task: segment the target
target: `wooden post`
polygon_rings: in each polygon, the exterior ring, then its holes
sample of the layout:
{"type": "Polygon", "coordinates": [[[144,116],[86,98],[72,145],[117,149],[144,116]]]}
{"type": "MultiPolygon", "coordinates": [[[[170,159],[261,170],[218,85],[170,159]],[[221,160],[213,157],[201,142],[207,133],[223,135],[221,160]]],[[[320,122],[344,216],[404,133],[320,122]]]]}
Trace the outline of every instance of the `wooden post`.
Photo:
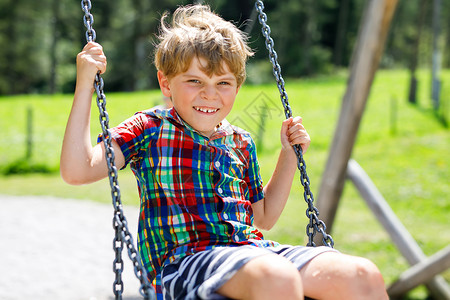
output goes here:
{"type": "Polygon", "coordinates": [[[444,271],[450,267],[450,245],[445,248],[431,256],[427,259],[415,265],[403,273],[401,275],[398,280],[389,287],[387,291],[390,297],[393,298],[398,297],[403,295],[410,290],[427,281],[434,276],[444,271]]]}
{"type": "Polygon", "coordinates": [[[27,119],[26,124],[27,124],[26,135],[26,151],[25,158],[29,161],[30,161],[32,157],[33,139],[33,111],[31,107],[32,106],[28,106],[26,112],[27,119]]]}
{"type": "MultiPolygon", "coordinates": [[[[426,261],[426,256],[408,231],[397,217],[381,194],[373,183],[370,178],[359,165],[356,161],[350,159],[348,163],[347,174],[348,178],[352,181],[371,210],[390,236],[393,242],[411,266],[426,261]]],[[[426,284],[427,287],[436,299],[450,299],[450,288],[442,276],[436,276],[428,281],[426,284]]]]}
{"type": "Polygon", "coordinates": [[[375,73],[378,67],[388,31],[398,0],[370,0],[367,5],[358,36],[358,40],[352,58],[350,78],[349,77],[346,93],[344,97],[339,120],[335,130],[334,138],[329,152],[329,156],[318,193],[317,204],[320,214],[320,218],[326,223],[327,228],[331,231],[339,200],[343,189],[347,164],[350,157],[360,122],[375,73]]]}

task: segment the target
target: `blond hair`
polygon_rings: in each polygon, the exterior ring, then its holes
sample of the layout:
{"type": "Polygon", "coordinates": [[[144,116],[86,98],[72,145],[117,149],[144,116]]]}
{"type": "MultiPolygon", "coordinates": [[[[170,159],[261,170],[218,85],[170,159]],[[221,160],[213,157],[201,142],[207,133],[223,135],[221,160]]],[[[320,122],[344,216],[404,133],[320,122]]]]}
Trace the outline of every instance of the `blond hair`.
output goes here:
{"type": "Polygon", "coordinates": [[[208,64],[201,69],[209,76],[216,74],[220,75],[224,73],[223,66],[224,61],[235,76],[239,86],[244,82],[246,76],[245,65],[247,60],[253,53],[247,43],[247,36],[233,24],[225,20],[212,12],[208,6],[200,5],[180,7],[174,12],[171,25],[166,24],[167,14],[164,14],[161,20],[161,32],[159,38],[160,42],[156,47],[154,60],[156,68],[169,78],[175,76],[180,73],[187,71],[194,57],[205,58],[208,64]]]}

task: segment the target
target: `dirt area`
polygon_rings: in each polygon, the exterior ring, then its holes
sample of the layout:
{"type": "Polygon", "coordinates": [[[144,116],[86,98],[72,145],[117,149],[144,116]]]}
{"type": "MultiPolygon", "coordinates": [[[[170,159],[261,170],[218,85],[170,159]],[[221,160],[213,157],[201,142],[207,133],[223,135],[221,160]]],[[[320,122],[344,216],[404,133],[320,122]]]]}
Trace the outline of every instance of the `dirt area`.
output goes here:
{"type": "MultiPolygon", "coordinates": [[[[112,288],[114,277],[112,266],[114,255],[112,244],[114,233],[112,226],[113,206],[87,201],[63,199],[48,197],[21,197],[0,195],[0,299],[6,300],[17,299],[58,299],[79,300],[83,299],[94,300],[114,299],[112,288]]],[[[142,299],[138,292],[139,282],[135,276],[126,249],[124,251],[125,268],[123,278],[125,289],[122,299],[142,299]]],[[[124,209],[134,241],[136,242],[138,207],[125,207],[124,209]]]]}

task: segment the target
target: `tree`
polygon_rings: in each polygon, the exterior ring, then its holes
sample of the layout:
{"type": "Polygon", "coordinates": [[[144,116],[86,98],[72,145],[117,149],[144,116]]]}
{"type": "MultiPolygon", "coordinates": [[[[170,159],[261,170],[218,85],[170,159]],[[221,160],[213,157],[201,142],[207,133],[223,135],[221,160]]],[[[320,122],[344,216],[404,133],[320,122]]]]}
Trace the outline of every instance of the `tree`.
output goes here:
{"type": "MultiPolygon", "coordinates": [[[[79,1],[67,0],[0,0],[0,64],[0,95],[37,92],[73,92],[75,81],[75,57],[85,43],[85,30],[82,20],[82,13],[79,1]]],[[[264,5],[284,76],[308,76],[330,72],[332,65],[348,66],[357,34],[365,0],[265,0],[264,5]]],[[[145,89],[157,86],[155,70],[152,64],[153,45],[158,29],[160,16],[165,11],[173,12],[178,5],[194,3],[186,0],[114,0],[92,0],[95,30],[109,60],[108,71],[104,77],[107,91],[117,91],[145,89]]],[[[411,65],[417,30],[417,17],[420,10],[418,0],[400,1],[382,62],[382,67],[406,67],[411,65]]],[[[205,0],[217,13],[244,29],[254,10],[255,0],[205,0]]],[[[417,67],[431,62],[422,58],[431,56],[431,26],[430,9],[426,9],[419,47],[417,67]]],[[[249,63],[254,64],[267,59],[267,52],[257,19],[250,34],[250,45],[257,52],[249,63]]],[[[442,40],[450,46],[450,1],[442,1],[442,19],[446,20],[442,29],[442,40]]],[[[444,66],[450,66],[450,51],[442,51],[444,66]]]]}
{"type": "Polygon", "coordinates": [[[427,0],[420,0],[417,21],[417,30],[414,37],[412,39],[412,43],[411,47],[412,51],[411,56],[410,63],[409,67],[411,76],[410,79],[410,85],[408,97],[408,101],[411,103],[417,103],[416,95],[418,82],[416,76],[416,70],[418,66],[419,58],[419,48],[420,44],[421,36],[426,15],[427,7],[427,0]]]}
{"type": "Polygon", "coordinates": [[[347,32],[349,13],[350,0],[341,0],[339,10],[339,16],[337,24],[336,35],[335,46],[333,58],[334,65],[339,66],[343,66],[343,57],[345,42],[345,36],[347,32]]]}

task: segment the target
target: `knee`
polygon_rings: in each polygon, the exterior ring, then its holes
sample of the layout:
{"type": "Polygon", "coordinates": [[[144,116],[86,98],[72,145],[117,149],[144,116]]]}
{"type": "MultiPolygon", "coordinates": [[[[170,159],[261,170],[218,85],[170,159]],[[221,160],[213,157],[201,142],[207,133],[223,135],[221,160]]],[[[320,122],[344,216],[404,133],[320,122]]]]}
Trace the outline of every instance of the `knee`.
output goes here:
{"type": "Polygon", "coordinates": [[[384,300],[388,299],[382,276],[377,267],[370,261],[364,258],[337,253],[329,252],[319,255],[308,263],[301,271],[305,289],[305,294],[316,299],[334,299],[357,300],[363,299],[384,300]]]}
{"type": "Polygon", "coordinates": [[[303,292],[301,276],[299,272],[292,263],[285,259],[277,256],[274,256],[260,261],[255,267],[254,271],[255,277],[255,283],[252,288],[253,299],[303,299],[303,292]]]}
{"type": "Polygon", "coordinates": [[[354,265],[354,280],[351,284],[350,288],[353,295],[355,299],[362,299],[361,297],[369,299],[388,299],[387,296],[385,285],[383,278],[379,270],[374,263],[367,259],[363,258],[355,258],[354,265]]]}

